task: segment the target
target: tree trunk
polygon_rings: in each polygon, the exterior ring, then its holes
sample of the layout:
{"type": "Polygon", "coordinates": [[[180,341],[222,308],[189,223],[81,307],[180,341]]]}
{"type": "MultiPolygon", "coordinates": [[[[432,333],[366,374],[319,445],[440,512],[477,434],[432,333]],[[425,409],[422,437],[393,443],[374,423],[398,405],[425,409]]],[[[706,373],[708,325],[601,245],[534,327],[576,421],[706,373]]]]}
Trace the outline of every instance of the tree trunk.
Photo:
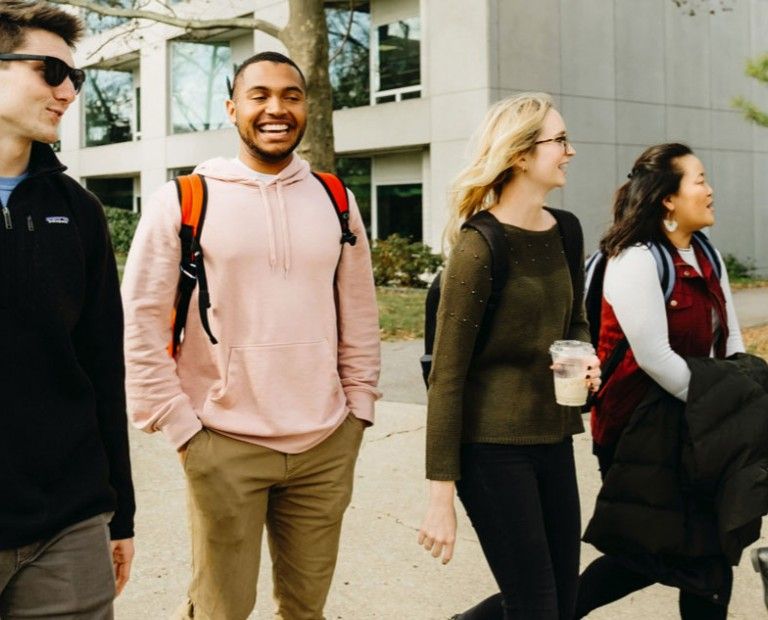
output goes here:
{"type": "Polygon", "coordinates": [[[301,68],[307,80],[308,112],[308,123],[304,138],[298,149],[298,154],[308,160],[313,169],[321,171],[335,171],[335,156],[332,117],[332,93],[328,65],[329,56],[327,26],[325,18],[323,0],[289,0],[289,21],[280,34],[280,39],[286,47],[290,56],[301,68]]]}

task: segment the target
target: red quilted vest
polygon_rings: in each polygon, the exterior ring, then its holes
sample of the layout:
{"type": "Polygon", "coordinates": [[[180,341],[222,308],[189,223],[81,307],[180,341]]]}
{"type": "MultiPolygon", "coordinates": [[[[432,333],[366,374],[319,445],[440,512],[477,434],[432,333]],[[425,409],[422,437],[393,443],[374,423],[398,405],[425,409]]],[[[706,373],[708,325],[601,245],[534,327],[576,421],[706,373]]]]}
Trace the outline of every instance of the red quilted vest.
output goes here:
{"type": "MultiPolygon", "coordinates": [[[[724,295],[716,272],[697,245],[693,244],[697,259],[702,271],[701,275],[681,258],[677,252],[673,253],[676,273],[675,284],[670,298],[666,305],[669,340],[672,350],[683,357],[693,356],[702,357],[709,356],[713,346],[712,309],[716,312],[720,322],[720,328],[714,348],[716,357],[724,358],[728,330],[724,295]]],[[[625,356],[601,390],[597,403],[591,413],[591,428],[594,441],[600,446],[609,446],[616,442],[634,410],[640,403],[653,380],[637,365],[631,347],[625,356]]],[[[624,335],[610,304],[603,298],[601,310],[601,323],[597,354],[604,365],[614,348],[624,335]]]]}

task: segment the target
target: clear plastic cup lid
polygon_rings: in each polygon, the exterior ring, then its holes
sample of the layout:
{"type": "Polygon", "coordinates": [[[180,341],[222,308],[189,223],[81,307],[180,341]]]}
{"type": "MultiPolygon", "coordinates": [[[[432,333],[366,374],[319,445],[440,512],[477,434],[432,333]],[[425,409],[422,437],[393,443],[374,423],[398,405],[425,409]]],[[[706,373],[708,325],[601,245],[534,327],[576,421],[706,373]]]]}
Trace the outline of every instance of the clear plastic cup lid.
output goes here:
{"type": "Polygon", "coordinates": [[[594,355],[595,351],[591,343],[574,340],[557,340],[549,347],[549,352],[554,355],[594,355]]]}

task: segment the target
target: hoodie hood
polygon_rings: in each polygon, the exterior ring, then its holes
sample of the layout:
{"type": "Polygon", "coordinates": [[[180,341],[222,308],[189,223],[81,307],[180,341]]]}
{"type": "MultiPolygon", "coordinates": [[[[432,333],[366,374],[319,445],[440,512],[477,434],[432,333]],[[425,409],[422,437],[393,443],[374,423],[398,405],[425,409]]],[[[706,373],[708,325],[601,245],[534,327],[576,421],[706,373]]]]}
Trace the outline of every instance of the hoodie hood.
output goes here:
{"type": "Polygon", "coordinates": [[[310,173],[310,165],[294,153],[290,163],[273,178],[270,182],[266,183],[248,175],[241,165],[231,159],[220,157],[203,162],[194,169],[194,173],[227,182],[233,182],[253,186],[269,186],[273,184],[279,184],[286,186],[303,180],[310,173]]]}
{"type": "Polygon", "coordinates": [[[310,171],[309,164],[294,153],[290,163],[276,175],[267,182],[248,175],[246,170],[237,161],[221,157],[206,161],[197,166],[194,172],[208,178],[230,183],[237,183],[257,189],[261,196],[264,208],[265,225],[269,242],[269,264],[273,271],[277,266],[278,244],[282,247],[283,265],[281,266],[285,277],[291,269],[291,253],[290,232],[284,193],[285,188],[306,178],[310,171]]]}

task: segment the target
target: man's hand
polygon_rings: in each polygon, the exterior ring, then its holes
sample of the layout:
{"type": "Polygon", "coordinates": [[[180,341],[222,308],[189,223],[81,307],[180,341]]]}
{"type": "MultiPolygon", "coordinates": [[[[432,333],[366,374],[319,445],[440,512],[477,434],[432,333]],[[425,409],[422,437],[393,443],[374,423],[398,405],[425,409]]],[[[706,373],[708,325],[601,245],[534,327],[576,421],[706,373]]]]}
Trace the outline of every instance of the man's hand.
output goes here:
{"type": "Polygon", "coordinates": [[[133,539],[111,540],[111,553],[115,576],[115,582],[116,592],[115,596],[119,596],[130,578],[130,573],[132,562],[134,555],[134,546],[133,539]]]}
{"type": "Polygon", "coordinates": [[[436,558],[442,557],[442,563],[446,564],[452,559],[454,550],[457,525],[454,504],[454,493],[455,485],[453,481],[430,481],[430,496],[426,514],[418,536],[418,544],[422,546],[436,558]]]}
{"type": "MultiPolygon", "coordinates": [[[[186,454],[187,450],[192,438],[191,438],[177,449],[178,456],[183,467],[186,459],[186,454]]],[[[197,435],[193,435],[193,439],[194,437],[197,435]]]]}

